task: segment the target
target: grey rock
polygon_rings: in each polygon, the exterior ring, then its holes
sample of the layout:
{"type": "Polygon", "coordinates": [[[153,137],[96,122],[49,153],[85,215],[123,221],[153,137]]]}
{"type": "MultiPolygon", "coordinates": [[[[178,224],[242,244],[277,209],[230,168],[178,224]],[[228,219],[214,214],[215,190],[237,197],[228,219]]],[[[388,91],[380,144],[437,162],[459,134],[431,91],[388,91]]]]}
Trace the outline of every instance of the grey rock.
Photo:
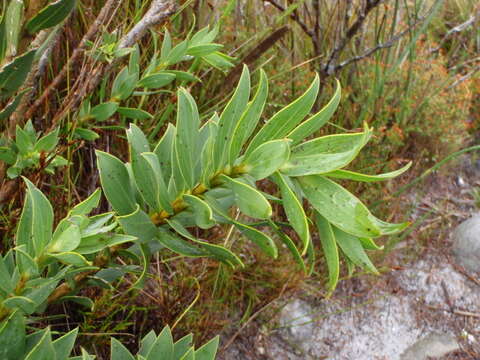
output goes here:
{"type": "Polygon", "coordinates": [[[447,334],[437,333],[431,333],[414,344],[405,351],[401,356],[401,360],[426,360],[430,357],[441,357],[460,348],[459,344],[453,336],[447,334]]]}
{"type": "Polygon", "coordinates": [[[473,216],[459,225],[455,230],[453,234],[453,251],[457,263],[466,269],[473,272],[480,272],[480,213],[473,216]]]}

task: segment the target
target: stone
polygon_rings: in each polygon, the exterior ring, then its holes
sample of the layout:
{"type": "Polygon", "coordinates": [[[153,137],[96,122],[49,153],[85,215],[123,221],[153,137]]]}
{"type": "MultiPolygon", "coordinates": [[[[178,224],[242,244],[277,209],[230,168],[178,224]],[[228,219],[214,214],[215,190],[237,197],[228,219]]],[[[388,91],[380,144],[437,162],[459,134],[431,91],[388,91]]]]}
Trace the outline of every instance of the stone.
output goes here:
{"type": "Polygon", "coordinates": [[[408,348],[401,356],[401,360],[426,360],[431,357],[438,358],[461,348],[454,337],[448,334],[440,333],[431,333],[408,348]]]}
{"type": "Polygon", "coordinates": [[[476,272],[480,272],[480,212],[462,223],[456,228],[453,234],[453,245],[452,249],[457,263],[469,271],[476,272]]]}

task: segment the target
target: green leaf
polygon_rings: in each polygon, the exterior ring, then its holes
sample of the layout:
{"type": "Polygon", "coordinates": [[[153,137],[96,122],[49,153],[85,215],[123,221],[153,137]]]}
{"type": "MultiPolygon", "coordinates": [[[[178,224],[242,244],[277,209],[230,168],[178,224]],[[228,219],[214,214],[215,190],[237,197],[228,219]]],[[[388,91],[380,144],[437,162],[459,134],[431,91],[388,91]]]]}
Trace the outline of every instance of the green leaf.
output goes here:
{"type": "Polygon", "coordinates": [[[95,235],[83,238],[78,248],[75,249],[75,252],[82,254],[88,254],[97,253],[108,247],[113,247],[125,243],[130,242],[134,242],[138,237],[128,235],[118,234],[113,234],[111,235],[95,235]]]}
{"type": "Polygon", "coordinates": [[[140,349],[138,353],[138,355],[143,357],[144,358],[145,358],[151,349],[156,339],[156,335],[153,329],[150,332],[141,339],[140,344],[140,349]]]}
{"type": "Polygon", "coordinates": [[[24,82],[27,76],[31,69],[36,50],[32,50],[20,56],[15,58],[13,61],[3,67],[0,71],[0,98],[4,98],[9,97],[15,93],[20,87],[24,82]]]}
{"type": "Polygon", "coordinates": [[[185,355],[191,346],[193,340],[193,336],[192,334],[188,334],[179,340],[174,343],[174,347],[173,358],[175,360],[179,359],[184,355],[185,355]]]}
{"type": "Polygon", "coordinates": [[[191,95],[182,88],[177,93],[178,99],[177,122],[177,129],[175,141],[175,154],[179,170],[188,188],[191,189],[196,185],[196,180],[194,171],[199,153],[199,134],[198,130],[200,125],[200,121],[197,107],[195,102],[191,95]]]}
{"type": "Polygon", "coordinates": [[[170,34],[168,30],[166,28],[165,30],[164,38],[163,40],[161,48],[161,53],[160,58],[163,60],[161,61],[165,61],[172,48],[172,42],[170,34]]]}
{"type": "Polygon", "coordinates": [[[319,78],[317,73],[313,82],[303,95],[287,106],[275,114],[257,133],[250,143],[246,151],[246,155],[250,154],[255,149],[262,144],[270,140],[285,138],[303,119],[309,113],[315,102],[319,88],[319,78]]]}
{"type": "Polygon", "coordinates": [[[75,343],[76,338],[78,333],[78,328],[75,329],[56,339],[52,343],[54,350],[56,354],[56,360],[68,360],[71,352],[75,343]]]}
{"type": "Polygon", "coordinates": [[[174,220],[166,221],[172,228],[175,231],[180,235],[196,243],[214,258],[232,267],[233,268],[238,265],[239,266],[244,267],[244,265],[240,259],[234,253],[222,246],[217,245],[209,243],[205,241],[200,240],[191,235],[189,231],[179,222],[174,220]]]}
{"type": "Polygon", "coordinates": [[[35,311],[36,305],[33,301],[26,297],[22,296],[12,296],[3,301],[2,305],[8,308],[13,309],[17,309],[17,308],[21,310],[25,313],[27,314],[31,314],[35,311]]]}
{"type": "Polygon", "coordinates": [[[55,351],[52,342],[51,335],[49,327],[43,334],[41,338],[35,345],[29,353],[25,356],[24,360],[50,360],[55,359],[55,351]]]}
{"type": "Polygon", "coordinates": [[[48,152],[53,151],[56,146],[58,142],[59,127],[53,131],[44,136],[38,140],[34,147],[34,150],[39,152],[43,151],[48,152]]]}
{"type": "Polygon", "coordinates": [[[153,117],[151,114],[146,111],[140,109],[123,107],[119,107],[117,110],[120,114],[126,117],[131,119],[142,120],[152,119],[153,117]]]}
{"type": "Polygon", "coordinates": [[[320,239],[328,270],[328,276],[329,280],[327,285],[328,295],[329,297],[336,287],[338,282],[340,269],[339,256],[335,236],[333,232],[332,227],[328,221],[322,216],[317,212],[315,212],[315,221],[319,234],[320,239]]]}
{"type": "Polygon", "coordinates": [[[272,215],[272,209],[270,204],[260,192],[252,187],[242,182],[224,175],[222,175],[221,179],[226,182],[235,195],[235,201],[240,210],[246,215],[253,218],[264,219],[270,218],[272,215]]]}
{"type": "Polygon", "coordinates": [[[378,275],[378,272],[374,265],[373,265],[365,252],[359,239],[358,238],[339,229],[333,226],[333,231],[336,241],[342,250],[345,255],[356,265],[366,269],[378,275]]]}
{"type": "Polygon", "coordinates": [[[146,159],[140,155],[144,152],[150,152],[150,147],[148,141],[144,134],[139,127],[132,123],[131,122],[130,128],[126,131],[130,149],[130,155],[133,174],[140,194],[144,200],[152,209],[159,210],[158,208],[159,184],[154,170],[146,159]]]}
{"type": "Polygon", "coordinates": [[[299,178],[299,182],[306,197],[315,209],[331,223],[342,230],[358,237],[377,237],[382,234],[379,228],[374,222],[374,218],[360,200],[341,186],[334,182],[322,176],[314,175],[299,178]]]}
{"type": "MultiPolygon", "coordinates": [[[[0,254],[0,290],[1,290],[6,294],[4,295],[9,294],[13,292],[14,290],[14,285],[12,281],[12,278],[5,261],[3,257],[0,254]]],[[[0,293],[0,298],[1,296],[1,291],[0,293]]]]}
{"type": "Polygon", "coordinates": [[[277,172],[274,178],[275,181],[280,188],[283,203],[283,207],[290,223],[302,241],[303,247],[302,255],[306,253],[308,246],[311,241],[307,217],[300,201],[297,197],[294,192],[289,186],[284,175],[277,172]]]}
{"type": "Polygon", "coordinates": [[[208,229],[215,225],[213,218],[212,210],[208,204],[196,196],[185,194],[183,198],[186,203],[188,204],[192,211],[195,218],[195,221],[198,226],[203,229],[208,229]]]}
{"type": "Polygon", "coordinates": [[[328,122],[333,115],[339,104],[341,97],[341,87],[340,83],[336,78],[336,88],[335,92],[333,96],[327,104],[318,112],[303,122],[299,125],[286,136],[293,141],[293,144],[297,144],[301,142],[309,136],[319,130],[324,124],[328,122]]]}
{"type": "Polygon", "coordinates": [[[117,219],[125,233],[136,237],[143,243],[149,242],[156,238],[158,234],[158,230],[149,217],[145,212],[140,209],[139,205],[137,205],[135,211],[130,214],[122,216],[118,216],[117,219]]]}
{"type": "Polygon", "coordinates": [[[60,302],[66,302],[68,301],[73,302],[80,305],[84,307],[90,311],[93,311],[94,307],[94,302],[90,298],[83,296],[65,296],[60,299],[60,302]]]}
{"type": "Polygon", "coordinates": [[[236,126],[232,140],[230,151],[229,164],[233,164],[240,153],[243,146],[252,134],[256,127],[263,111],[266,101],[268,93],[268,86],[267,77],[264,71],[260,70],[260,78],[257,91],[251,102],[249,102],[246,108],[236,126]]]}
{"type": "Polygon", "coordinates": [[[82,215],[87,215],[94,209],[98,207],[101,196],[101,192],[100,188],[97,188],[88,198],[76,205],[70,210],[69,215],[69,216],[82,215]]]}
{"type": "Polygon", "coordinates": [[[160,210],[164,210],[169,214],[173,213],[173,209],[170,203],[169,198],[168,189],[164,181],[161,169],[159,160],[155,153],[148,152],[146,153],[142,153],[141,155],[147,162],[151,169],[155,182],[157,188],[156,193],[156,197],[158,204],[157,208],[160,210]]]}
{"type": "Polygon", "coordinates": [[[363,182],[371,182],[388,180],[398,176],[402,174],[408,170],[411,166],[413,162],[409,162],[406,166],[394,171],[382,174],[376,175],[371,175],[363,174],[345,170],[336,170],[325,174],[325,176],[334,178],[345,179],[363,182]]]}
{"type": "Polygon", "coordinates": [[[158,241],[165,247],[178,254],[189,257],[199,257],[206,256],[206,252],[202,249],[197,247],[178,237],[169,232],[170,231],[159,230],[158,241]]]}
{"type": "Polygon", "coordinates": [[[211,43],[209,44],[205,44],[193,46],[189,47],[186,53],[187,55],[196,56],[194,57],[204,56],[208,55],[223,48],[223,45],[219,44],[211,43]]]}
{"type": "Polygon", "coordinates": [[[5,147],[0,147],[0,161],[2,161],[8,164],[8,165],[12,165],[16,162],[17,156],[17,155],[11,148],[5,147]]]}
{"type": "Polygon", "coordinates": [[[130,73],[129,68],[125,66],[118,74],[115,79],[112,85],[111,95],[111,99],[119,101],[127,99],[132,93],[137,85],[138,79],[138,72],[134,72],[130,73]]]}
{"type": "Polygon", "coordinates": [[[19,311],[15,311],[10,314],[8,318],[0,322],[0,359],[13,360],[22,359],[24,354],[26,330],[25,329],[25,320],[19,311]]]}
{"type": "Polygon", "coordinates": [[[167,183],[171,176],[172,172],[172,157],[173,147],[176,129],[175,126],[169,123],[165,132],[155,148],[154,152],[158,157],[164,178],[164,181],[167,183]]]}
{"type": "Polygon", "coordinates": [[[146,357],[146,360],[158,360],[159,358],[167,360],[171,360],[173,355],[173,348],[174,348],[172,335],[168,324],[161,332],[156,339],[146,357]]]}
{"type": "Polygon", "coordinates": [[[40,256],[44,248],[49,243],[52,236],[53,217],[54,217],[52,206],[43,193],[32,183],[27,178],[23,178],[27,186],[27,196],[30,202],[32,211],[31,214],[30,223],[29,238],[24,240],[22,238],[19,243],[28,243],[27,248],[30,254],[37,256],[40,256]]]}
{"type": "Polygon", "coordinates": [[[31,136],[29,136],[28,132],[22,129],[17,125],[16,128],[15,143],[17,146],[20,153],[20,154],[25,155],[33,151],[34,141],[36,140],[32,140],[31,136]]]}
{"type": "Polygon", "coordinates": [[[269,219],[268,222],[272,229],[274,229],[280,239],[288,249],[299,266],[306,275],[308,271],[303,260],[302,255],[301,255],[292,239],[286,234],[283,232],[281,230],[273,221],[269,219]]]}
{"type": "Polygon", "coordinates": [[[8,118],[16,110],[20,103],[22,98],[23,98],[24,94],[31,90],[31,88],[27,88],[22,91],[13,98],[0,112],[0,121],[2,121],[8,118]]]}
{"type": "MultiPolygon", "coordinates": [[[[12,0],[7,3],[8,5],[4,14],[3,15],[5,30],[6,54],[8,56],[12,56],[12,57],[17,55],[17,48],[21,31],[22,30],[24,7],[24,0],[12,0]]],[[[5,6],[5,3],[2,4],[5,6]]]]}
{"type": "Polygon", "coordinates": [[[110,118],[117,110],[119,106],[118,103],[114,102],[107,102],[99,104],[94,107],[93,107],[89,115],[97,121],[102,122],[110,118]]]}
{"type": "Polygon", "coordinates": [[[290,139],[282,139],[280,140],[275,140],[269,141],[261,145],[245,157],[242,166],[243,170],[256,180],[261,180],[271,175],[287,162],[290,156],[290,139]]]}
{"type": "Polygon", "coordinates": [[[250,94],[250,76],[248,68],[245,64],[238,84],[232,97],[225,107],[220,117],[218,124],[218,133],[215,144],[213,153],[214,155],[214,171],[220,170],[226,164],[229,159],[229,153],[237,125],[242,115],[246,108],[250,94]]]}
{"type": "Polygon", "coordinates": [[[174,81],[176,77],[175,74],[173,74],[165,72],[161,72],[153,74],[147,76],[143,78],[137,83],[137,87],[140,87],[150,89],[155,89],[160,88],[169,84],[174,81]]]}
{"type": "Polygon", "coordinates": [[[114,209],[121,215],[125,215],[133,213],[137,207],[133,194],[127,169],[123,163],[117,158],[107,153],[96,150],[97,164],[99,170],[101,183],[105,196],[114,209]]]}
{"type": "Polygon", "coordinates": [[[299,176],[328,173],[341,168],[347,165],[357,156],[359,152],[368,141],[371,135],[371,130],[366,128],[364,133],[334,135],[326,136],[311,140],[296,146],[292,148],[292,152],[289,161],[282,167],[281,172],[289,176],[299,176]]]}
{"type": "Polygon", "coordinates": [[[100,136],[95,132],[91,130],[82,128],[76,128],[74,132],[75,136],[78,138],[80,138],[89,141],[93,141],[99,138],[100,136]]]}
{"type": "Polygon", "coordinates": [[[135,360],[135,358],[124,345],[114,338],[112,336],[111,341],[111,360],[135,360]]]}
{"type": "Polygon", "coordinates": [[[215,174],[214,163],[214,159],[215,157],[214,150],[218,132],[218,116],[215,112],[211,119],[210,119],[204,124],[200,130],[200,136],[205,138],[201,154],[201,161],[197,164],[199,168],[197,172],[200,172],[200,183],[206,185],[204,186],[209,186],[211,178],[215,174]]]}
{"type": "Polygon", "coordinates": [[[208,196],[207,192],[206,200],[216,214],[220,215],[224,221],[232,224],[245,236],[254,243],[265,253],[272,258],[276,259],[278,255],[278,250],[275,244],[271,238],[264,233],[252,227],[245,224],[239,222],[228,216],[222,209],[218,202],[212,197],[208,196]]]}
{"type": "Polygon", "coordinates": [[[166,64],[171,65],[173,65],[181,61],[186,54],[186,53],[188,46],[188,41],[184,40],[171,49],[171,50],[165,60],[166,64]]]}
{"type": "Polygon", "coordinates": [[[48,251],[52,253],[56,253],[69,252],[75,250],[78,246],[80,244],[81,238],[80,230],[78,226],[74,224],[69,225],[57,238],[54,238],[52,244],[49,244],[48,251]]]}
{"type": "Polygon", "coordinates": [[[75,6],[77,0],[59,0],[55,2],[50,4],[44,8],[26,24],[26,28],[29,33],[32,34],[44,29],[55,26],[60,23],[68,16],[75,6]]]}
{"type": "Polygon", "coordinates": [[[201,79],[192,74],[188,72],[176,70],[166,70],[162,72],[164,73],[171,74],[175,75],[176,80],[191,82],[201,81],[201,79]]]}
{"type": "Polygon", "coordinates": [[[215,358],[219,342],[219,336],[216,336],[197,350],[195,352],[195,360],[214,360],[215,358]]]}
{"type": "Polygon", "coordinates": [[[202,57],[203,60],[212,66],[222,71],[226,70],[234,66],[232,62],[233,58],[220,52],[215,52],[210,54],[209,54],[202,57]]]}
{"type": "Polygon", "coordinates": [[[62,252],[60,253],[54,253],[56,254],[49,253],[48,255],[55,258],[61,262],[66,264],[68,265],[72,265],[80,267],[85,266],[90,266],[93,264],[85,258],[85,257],[78,253],[74,252],[62,252]]]}

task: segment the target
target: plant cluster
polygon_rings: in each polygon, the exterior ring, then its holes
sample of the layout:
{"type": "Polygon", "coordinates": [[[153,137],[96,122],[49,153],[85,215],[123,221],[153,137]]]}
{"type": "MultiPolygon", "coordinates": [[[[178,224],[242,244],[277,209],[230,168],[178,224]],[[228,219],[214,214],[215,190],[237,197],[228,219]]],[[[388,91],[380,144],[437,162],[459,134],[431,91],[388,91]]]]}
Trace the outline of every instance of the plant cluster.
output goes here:
{"type": "MultiPolygon", "coordinates": [[[[232,69],[234,59],[221,52],[222,45],[215,43],[220,27],[191,28],[177,44],[166,29],[161,44],[154,33],[150,51],[127,41],[116,32],[105,32],[98,41],[85,40],[85,59],[113,73],[101,80],[98,91],[87,92],[69,111],[69,119],[55,118],[50,128],[35,121],[18,122],[22,102],[29,91],[29,76],[48,51],[55,33],[78,4],[73,0],[59,0],[51,3],[25,22],[23,0],[13,0],[5,7],[0,25],[0,84],[1,120],[10,123],[0,143],[1,170],[10,181],[26,184],[23,209],[16,228],[14,247],[0,255],[0,357],[7,359],[89,359],[93,357],[82,348],[72,357],[78,329],[59,337],[49,327],[39,330],[32,326],[51,304],[69,302],[92,310],[94,303],[83,289],[90,287],[110,289],[122,278],[134,279],[127,291],[141,290],[149,276],[151,258],[166,258],[173,252],[178,259],[207,258],[233,269],[246,267],[248,260],[241,248],[235,252],[229,241],[211,241],[208,236],[216,229],[227,226],[273,260],[283,257],[285,248],[303,273],[312,274],[318,253],[322,254],[328,269],[327,293],[331,294],[339,281],[341,260],[350,272],[356,267],[378,274],[367,252],[381,248],[375,239],[402,231],[409,223],[388,223],[377,218],[345,185],[350,181],[368,183],[391,179],[409,169],[410,163],[396,171],[373,175],[347,170],[371,138],[374,130],[365,123],[360,131],[320,136],[339,105],[341,97],[340,81],[336,80],[332,98],[320,109],[318,95],[323,85],[318,75],[298,98],[286,106],[276,104],[277,111],[266,110],[269,88],[266,73],[260,69],[256,86],[252,86],[248,66],[238,71],[238,84],[224,106],[212,105],[200,110],[193,95],[215,88],[197,74],[201,66],[223,70],[232,69]],[[98,188],[77,205],[59,210],[51,195],[41,190],[61,166],[70,168],[73,164],[70,146],[76,142],[96,150],[96,161],[91,174],[98,174],[103,192],[98,188]],[[125,130],[128,155],[126,162],[117,147],[101,146],[102,130],[125,130]],[[41,40],[39,46],[28,50],[18,44],[34,35],[41,40]],[[150,100],[164,95],[161,109],[149,105],[150,100]],[[318,233],[321,252],[313,245],[318,233]],[[175,111],[177,119],[163,126],[175,111]],[[41,136],[33,127],[46,129],[41,136]]],[[[153,330],[141,339],[140,350],[135,356],[117,340],[111,339],[111,359],[213,359],[218,345],[218,337],[196,350],[190,335],[174,342],[170,328],[166,327],[157,336],[153,330]]],[[[291,8],[286,16],[292,15],[297,8],[291,8]]],[[[123,144],[120,137],[112,142],[123,144]]]]}

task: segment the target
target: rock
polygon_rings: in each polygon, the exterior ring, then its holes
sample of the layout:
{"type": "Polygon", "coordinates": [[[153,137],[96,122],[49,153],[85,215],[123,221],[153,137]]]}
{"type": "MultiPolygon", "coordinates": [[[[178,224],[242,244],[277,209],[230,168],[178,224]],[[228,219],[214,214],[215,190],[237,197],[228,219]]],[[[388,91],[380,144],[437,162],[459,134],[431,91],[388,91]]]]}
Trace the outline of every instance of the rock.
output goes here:
{"type": "Polygon", "coordinates": [[[453,251],[457,263],[466,269],[473,272],[480,272],[480,213],[473,216],[459,225],[455,230],[453,234],[453,251]]]}
{"type": "Polygon", "coordinates": [[[437,333],[431,333],[408,348],[401,356],[401,360],[426,360],[430,357],[434,357],[436,358],[441,357],[460,348],[459,344],[453,336],[447,334],[437,333]]]}

